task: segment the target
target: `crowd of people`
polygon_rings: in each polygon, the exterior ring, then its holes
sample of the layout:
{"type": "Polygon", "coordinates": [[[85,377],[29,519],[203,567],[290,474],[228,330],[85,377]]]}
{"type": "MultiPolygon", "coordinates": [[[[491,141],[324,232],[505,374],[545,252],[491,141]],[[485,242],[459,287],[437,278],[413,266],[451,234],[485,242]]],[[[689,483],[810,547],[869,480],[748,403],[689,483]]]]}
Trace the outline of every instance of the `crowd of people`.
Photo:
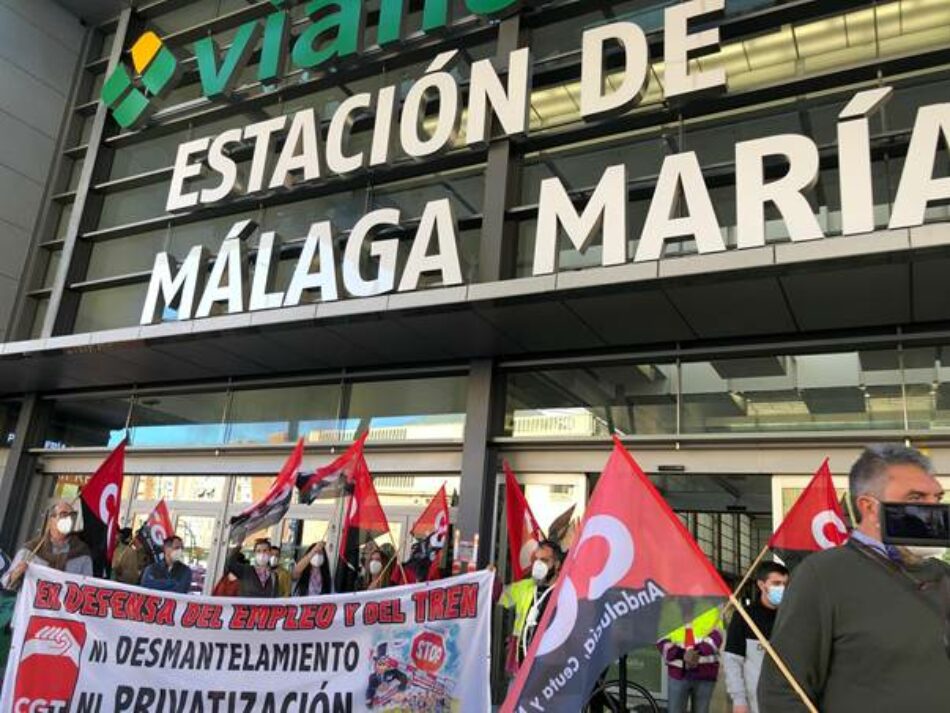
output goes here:
{"type": "MultiPolygon", "coordinates": [[[[944,493],[928,458],[910,447],[885,445],[867,448],[849,471],[849,492],[856,514],[849,540],[844,545],[808,556],[792,573],[778,562],[765,561],[755,570],[743,617],[733,612],[727,627],[720,609],[711,609],[655,643],[668,673],[668,713],[707,713],[721,672],[734,713],[797,713],[805,709],[787,674],[766,653],[761,636],[771,643],[807,696],[825,713],[844,713],[855,710],[935,710],[934,701],[950,702],[950,568],[935,548],[886,545],[882,528],[883,504],[940,503],[944,493]]],[[[264,598],[322,595],[340,591],[370,590],[439,579],[446,573],[442,550],[425,537],[414,541],[408,560],[400,561],[393,545],[367,542],[347,565],[352,572],[345,587],[333,576],[326,542],[313,543],[291,567],[282,566],[280,548],[263,538],[255,541],[250,559],[237,546],[229,553],[224,575],[214,588],[213,595],[264,598]]],[[[569,541],[543,540],[533,551],[527,576],[502,588],[496,576],[494,600],[511,613],[504,670],[513,676],[523,661],[552,593],[569,541]]],[[[92,575],[92,560],[87,546],[74,534],[76,514],[69,502],[59,501],[50,509],[43,536],[23,545],[1,582],[6,589],[15,589],[30,560],[70,573],[92,575]]],[[[192,588],[192,572],[185,562],[182,539],[173,535],[164,540],[160,559],[153,556],[140,539],[124,530],[112,562],[112,578],[158,591],[186,593],[192,588]]]]}

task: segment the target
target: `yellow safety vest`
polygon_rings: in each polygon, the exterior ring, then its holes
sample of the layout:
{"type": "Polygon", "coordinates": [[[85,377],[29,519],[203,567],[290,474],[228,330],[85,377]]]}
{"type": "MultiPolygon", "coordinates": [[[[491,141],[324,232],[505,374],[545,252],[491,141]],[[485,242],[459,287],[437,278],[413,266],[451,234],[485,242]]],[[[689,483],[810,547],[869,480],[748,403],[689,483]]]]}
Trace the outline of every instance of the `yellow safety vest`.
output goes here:
{"type": "Polygon", "coordinates": [[[503,607],[507,609],[513,608],[515,612],[515,619],[513,631],[514,636],[520,637],[535,597],[537,589],[537,585],[533,578],[527,578],[513,583],[505,588],[499,603],[503,607]]]}

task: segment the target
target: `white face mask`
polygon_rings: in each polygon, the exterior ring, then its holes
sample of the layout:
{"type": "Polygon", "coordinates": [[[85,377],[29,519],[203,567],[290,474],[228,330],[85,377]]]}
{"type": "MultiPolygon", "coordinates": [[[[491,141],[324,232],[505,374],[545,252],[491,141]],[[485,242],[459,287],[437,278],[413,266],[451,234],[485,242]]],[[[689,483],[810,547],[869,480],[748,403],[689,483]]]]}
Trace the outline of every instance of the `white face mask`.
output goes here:
{"type": "Polygon", "coordinates": [[[906,550],[915,556],[921,559],[933,558],[940,559],[947,553],[947,548],[943,547],[919,546],[906,546],[906,550]]]}
{"type": "Polygon", "coordinates": [[[67,535],[71,533],[73,529],[73,520],[71,516],[64,516],[57,519],[56,526],[58,532],[63,535],[67,535]]]}
{"type": "Polygon", "coordinates": [[[377,576],[382,570],[382,562],[377,560],[371,560],[369,563],[369,571],[373,576],[377,576]]]}
{"type": "Polygon", "coordinates": [[[314,557],[312,561],[313,566],[320,567],[324,564],[325,559],[323,553],[317,553],[314,557]]]}
{"type": "Polygon", "coordinates": [[[183,553],[183,549],[177,548],[171,551],[170,557],[173,562],[181,562],[184,556],[183,553]]]}
{"type": "Polygon", "coordinates": [[[268,565],[269,561],[269,554],[265,553],[257,553],[255,556],[255,563],[260,567],[264,567],[268,565]]]}
{"type": "Polygon", "coordinates": [[[270,556],[269,561],[269,565],[272,567],[276,567],[279,563],[279,557],[277,556],[270,556]]]}
{"type": "Polygon", "coordinates": [[[532,566],[531,577],[537,582],[542,582],[546,580],[549,572],[549,567],[543,560],[535,560],[532,566]]]}

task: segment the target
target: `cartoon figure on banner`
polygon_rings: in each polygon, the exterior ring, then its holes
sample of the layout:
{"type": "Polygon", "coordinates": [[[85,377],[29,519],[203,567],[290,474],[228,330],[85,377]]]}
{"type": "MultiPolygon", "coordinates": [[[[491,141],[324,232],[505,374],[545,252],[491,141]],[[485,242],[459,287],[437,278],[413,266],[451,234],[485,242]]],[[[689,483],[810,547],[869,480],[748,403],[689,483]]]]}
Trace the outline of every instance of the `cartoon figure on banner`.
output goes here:
{"type": "Polygon", "coordinates": [[[388,713],[453,713],[461,710],[461,700],[455,696],[459,673],[460,657],[457,645],[458,627],[450,624],[443,627],[405,630],[400,633],[400,638],[377,643],[372,659],[373,667],[367,691],[367,705],[371,709],[388,713]]]}
{"type": "Polygon", "coordinates": [[[388,655],[389,644],[384,642],[378,645],[372,658],[373,664],[373,672],[370,676],[367,689],[367,707],[371,709],[384,710],[392,710],[390,704],[401,705],[403,695],[408,686],[408,676],[399,669],[399,662],[394,658],[388,655]]]}

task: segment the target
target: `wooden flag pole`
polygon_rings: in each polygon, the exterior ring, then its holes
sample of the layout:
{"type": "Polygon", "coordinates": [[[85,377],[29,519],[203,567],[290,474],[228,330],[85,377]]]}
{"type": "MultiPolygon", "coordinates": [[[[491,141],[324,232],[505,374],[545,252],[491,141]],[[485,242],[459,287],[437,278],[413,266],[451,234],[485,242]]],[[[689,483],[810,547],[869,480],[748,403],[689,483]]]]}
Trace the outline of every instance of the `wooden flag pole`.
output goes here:
{"type": "MultiPolygon", "coordinates": [[[[733,591],[732,598],[738,598],[741,594],[742,590],[748,582],[769,550],[768,544],[766,544],[753,562],[749,567],[742,579],[733,591]]],[[[724,616],[728,612],[731,605],[731,600],[730,604],[726,606],[723,612],[724,616]]]]}
{"type": "Polygon", "coordinates": [[[818,713],[818,710],[802,687],[756,624],[752,618],[734,595],[730,595],[730,603],[743,618],[772,660],[810,713],[818,713]]]}

